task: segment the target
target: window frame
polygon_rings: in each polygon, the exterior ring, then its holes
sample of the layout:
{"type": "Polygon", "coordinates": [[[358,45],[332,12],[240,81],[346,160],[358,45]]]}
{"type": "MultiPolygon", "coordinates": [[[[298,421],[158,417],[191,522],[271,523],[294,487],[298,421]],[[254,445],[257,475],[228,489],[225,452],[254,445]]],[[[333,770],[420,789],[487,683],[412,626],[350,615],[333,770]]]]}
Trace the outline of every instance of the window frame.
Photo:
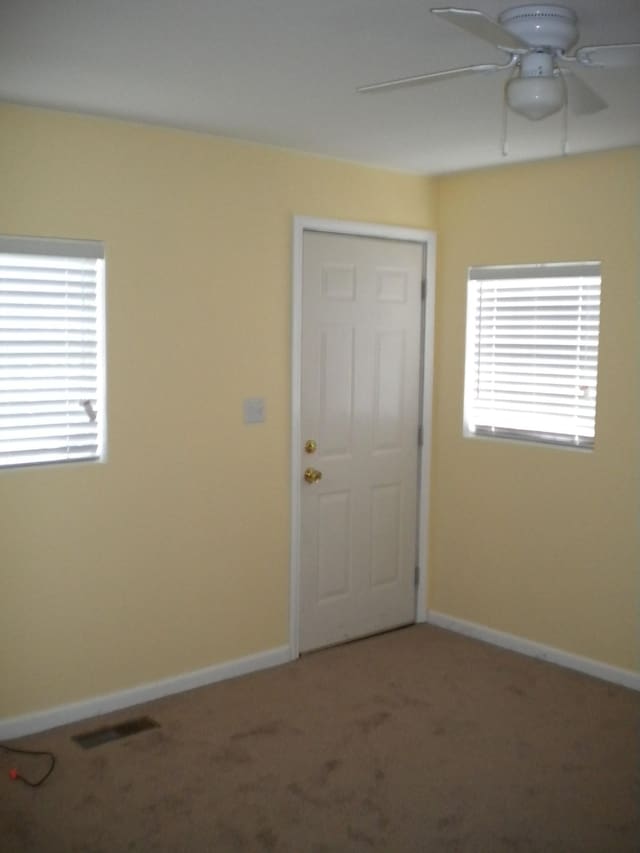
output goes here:
{"type": "MultiPolygon", "coordinates": [[[[105,255],[104,244],[100,241],[62,238],[0,235],[0,255],[15,255],[47,257],[62,259],[95,261],[95,335],[96,341],[95,360],[96,442],[95,452],[80,455],[66,456],[62,453],[55,457],[55,451],[49,454],[42,448],[34,450],[34,458],[41,452],[43,459],[31,458],[25,461],[16,460],[10,461],[0,459],[0,473],[29,468],[37,468],[70,464],[74,465],[104,463],[107,456],[106,318],[105,255]]],[[[66,398],[69,404],[71,395],[66,398]]]]}
{"type": "MultiPolygon", "coordinates": [[[[463,434],[465,438],[490,439],[591,451],[595,448],[597,412],[597,397],[601,311],[602,266],[600,261],[556,262],[494,266],[473,266],[468,268],[467,277],[463,418],[463,434]],[[475,403],[477,399],[476,389],[478,382],[476,343],[479,333],[476,291],[482,282],[532,282],[537,279],[549,281],[559,279],[597,278],[597,333],[595,339],[595,366],[592,425],[593,436],[557,432],[552,430],[477,423],[475,403]]],[[[524,375],[534,378],[536,373],[523,371],[524,375]]],[[[576,336],[576,348],[581,338],[576,336]]],[[[575,318],[571,324],[579,325],[575,318]]],[[[533,325],[527,329],[537,328],[533,325]]]]}

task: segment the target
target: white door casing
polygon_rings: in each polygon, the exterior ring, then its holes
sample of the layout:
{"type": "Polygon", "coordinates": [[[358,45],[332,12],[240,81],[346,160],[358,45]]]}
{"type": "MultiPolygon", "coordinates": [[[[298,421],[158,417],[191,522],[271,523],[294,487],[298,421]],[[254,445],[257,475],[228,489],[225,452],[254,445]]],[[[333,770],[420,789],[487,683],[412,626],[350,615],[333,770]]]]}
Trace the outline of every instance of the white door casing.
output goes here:
{"type": "Polygon", "coordinates": [[[293,364],[292,403],[292,495],[290,639],[292,658],[300,652],[426,618],[426,560],[432,355],[434,238],[430,233],[389,227],[296,218],[294,228],[293,364]],[[323,479],[312,485],[302,479],[306,466],[322,471],[323,479]],[[306,455],[303,446],[308,438],[317,441],[317,452],[306,455]],[[421,280],[428,281],[426,303],[421,303],[421,280]],[[418,451],[418,423],[423,429],[423,452],[418,451]],[[415,564],[419,567],[417,591],[414,586],[415,564]]]}

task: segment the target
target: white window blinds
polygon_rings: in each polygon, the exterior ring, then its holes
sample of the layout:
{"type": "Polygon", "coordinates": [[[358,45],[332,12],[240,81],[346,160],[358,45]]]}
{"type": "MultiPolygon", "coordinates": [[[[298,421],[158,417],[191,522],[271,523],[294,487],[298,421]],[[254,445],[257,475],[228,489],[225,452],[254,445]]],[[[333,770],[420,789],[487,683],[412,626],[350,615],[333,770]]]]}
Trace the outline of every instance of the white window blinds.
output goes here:
{"type": "Polygon", "coordinates": [[[594,446],[596,405],[601,276],[599,263],[579,264],[547,264],[536,266],[471,268],[469,274],[467,316],[467,348],[465,382],[465,433],[574,445],[583,449],[594,446]]]}
{"type": "Polygon", "coordinates": [[[103,246],[95,242],[0,237],[0,467],[101,458],[104,443],[103,246]]]}

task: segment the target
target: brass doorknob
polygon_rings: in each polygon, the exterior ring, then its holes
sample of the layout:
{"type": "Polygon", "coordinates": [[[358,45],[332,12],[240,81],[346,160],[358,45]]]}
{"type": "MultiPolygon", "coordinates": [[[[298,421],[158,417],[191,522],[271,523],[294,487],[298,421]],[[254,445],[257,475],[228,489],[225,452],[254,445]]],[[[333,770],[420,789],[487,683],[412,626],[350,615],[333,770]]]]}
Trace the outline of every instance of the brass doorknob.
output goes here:
{"type": "Polygon", "coordinates": [[[312,468],[307,468],[304,472],[304,478],[307,483],[313,484],[319,481],[322,477],[322,472],[316,469],[312,468]]]}

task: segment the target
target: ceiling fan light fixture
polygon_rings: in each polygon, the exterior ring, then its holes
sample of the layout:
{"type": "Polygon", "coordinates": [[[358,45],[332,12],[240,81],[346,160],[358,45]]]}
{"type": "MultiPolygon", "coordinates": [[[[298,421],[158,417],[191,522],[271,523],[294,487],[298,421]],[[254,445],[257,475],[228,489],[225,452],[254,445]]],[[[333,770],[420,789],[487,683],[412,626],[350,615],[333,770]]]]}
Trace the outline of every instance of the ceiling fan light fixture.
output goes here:
{"type": "Polygon", "coordinates": [[[563,6],[553,5],[530,4],[511,8],[506,10],[499,15],[499,23],[515,36],[522,39],[529,45],[533,47],[542,47],[565,51],[575,44],[578,38],[578,26],[577,17],[574,11],[563,6]]]}
{"type": "Polygon", "coordinates": [[[531,120],[539,120],[547,117],[559,111],[564,106],[565,94],[561,78],[557,76],[533,76],[531,77],[517,77],[510,80],[507,85],[506,96],[508,106],[517,113],[531,120]]]}

